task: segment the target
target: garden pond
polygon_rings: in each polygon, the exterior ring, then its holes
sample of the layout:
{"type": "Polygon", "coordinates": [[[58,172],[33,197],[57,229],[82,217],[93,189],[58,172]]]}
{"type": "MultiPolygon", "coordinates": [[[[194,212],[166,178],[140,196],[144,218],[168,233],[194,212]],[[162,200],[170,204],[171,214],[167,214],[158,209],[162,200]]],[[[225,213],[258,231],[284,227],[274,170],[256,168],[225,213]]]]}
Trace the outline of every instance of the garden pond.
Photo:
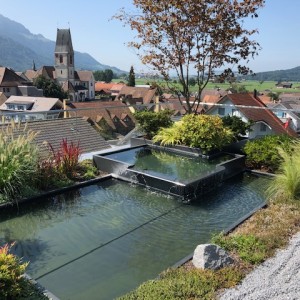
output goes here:
{"type": "Polygon", "coordinates": [[[6,209],[0,211],[0,244],[16,241],[12,251],[30,263],[26,272],[60,299],[112,299],[130,291],[146,280],[156,278],[160,272],[173,265],[192,252],[198,244],[208,242],[212,234],[226,229],[266,201],[263,195],[268,179],[244,173],[226,181],[215,191],[209,193],[188,205],[182,203],[180,198],[152,191],[146,187],[135,185],[109,177],[95,184],[52,197],[6,209]]]}

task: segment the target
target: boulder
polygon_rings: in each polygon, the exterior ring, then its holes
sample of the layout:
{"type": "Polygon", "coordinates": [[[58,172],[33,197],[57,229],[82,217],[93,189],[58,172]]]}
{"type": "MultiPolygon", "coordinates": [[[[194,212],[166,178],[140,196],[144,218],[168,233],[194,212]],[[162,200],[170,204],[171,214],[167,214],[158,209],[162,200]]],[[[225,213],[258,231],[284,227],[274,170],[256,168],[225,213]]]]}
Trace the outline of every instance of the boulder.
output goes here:
{"type": "Polygon", "coordinates": [[[227,254],[225,250],[218,246],[213,244],[202,244],[197,246],[194,252],[193,258],[192,262],[196,268],[206,269],[210,269],[215,270],[228,266],[234,262],[234,260],[227,254]]]}

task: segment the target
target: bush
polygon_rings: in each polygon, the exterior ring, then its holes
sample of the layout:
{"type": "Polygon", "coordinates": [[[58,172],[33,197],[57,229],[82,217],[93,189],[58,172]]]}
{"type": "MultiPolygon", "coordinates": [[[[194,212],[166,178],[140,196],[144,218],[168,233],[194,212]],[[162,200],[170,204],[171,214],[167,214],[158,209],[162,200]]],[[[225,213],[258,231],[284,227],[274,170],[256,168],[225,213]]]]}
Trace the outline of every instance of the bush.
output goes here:
{"type": "Polygon", "coordinates": [[[169,144],[183,144],[187,146],[200,148],[204,153],[217,149],[222,149],[222,147],[230,143],[233,139],[233,135],[231,131],[223,126],[222,120],[219,116],[199,115],[190,114],[183,117],[181,121],[176,123],[171,127],[167,129],[161,129],[158,133],[154,138],[154,141],[159,142],[166,145],[169,144]]]}
{"type": "Polygon", "coordinates": [[[279,169],[274,180],[271,183],[267,191],[269,197],[276,201],[280,200],[282,202],[293,200],[298,200],[300,197],[300,143],[298,142],[294,144],[292,152],[286,150],[282,148],[278,148],[277,150],[282,160],[279,166],[279,169]]]}
{"type": "Polygon", "coordinates": [[[174,122],[170,119],[173,113],[173,111],[169,110],[165,110],[158,112],[148,111],[144,111],[136,112],[134,115],[137,121],[140,128],[145,131],[146,134],[149,139],[152,139],[158,132],[160,128],[166,128],[170,127],[173,123],[174,122]]]}
{"type": "Polygon", "coordinates": [[[235,116],[231,116],[227,115],[227,116],[222,117],[223,125],[228,128],[232,131],[235,138],[236,139],[240,138],[241,136],[245,136],[247,133],[251,131],[251,126],[253,125],[253,121],[245,122],[239,117],[235,116]]]}
{"type": "Polygon", "coordinates": [[[32,143],[37,134],[33,131],[27,130],[27,126],[22,130],[20,124],[12,123],[0,131],[0,194],[2,194],[2,201],[10,201],[21,196],[23,191],[27,185],[31,182],[37,168],[37,147],[32,143]]]}
{"type": "Polygon", "coordinates": [[[289,136],[285,135],[267,135],[262,138],[247,142],[244,148],[244,151],[247,156],[246,159],[246,164],[249,168],[260,169],[264,169],[271,172],[275,172],[278,168],[282,160],[282,159],[278,152],[279,145],[287,151],[291,151],[292,145],[293,140],[289,136]]]}
{"type": "Polygon", "coordinates": [[[226,236],[222,234],[218,234],[212,238],[212,242],[218,245],[227,251],[232,251],[236,252],[243,261],[253,264],[258,264],[265,260],[267,256],[267,249],[265,244],[262,240],[258,238],[253,235],[236,235],[226,236]]]}
{"type": "Polygon", "coordinates": [[[20,295],[22,290],[21,287],[23,283],[22,277],[28,264],[29,263],[21,263],[21,261],[18,257],[14,255],[9,253],[11,246],[5,244],[0,250],[0,299],[16,299],[20,295]]]}

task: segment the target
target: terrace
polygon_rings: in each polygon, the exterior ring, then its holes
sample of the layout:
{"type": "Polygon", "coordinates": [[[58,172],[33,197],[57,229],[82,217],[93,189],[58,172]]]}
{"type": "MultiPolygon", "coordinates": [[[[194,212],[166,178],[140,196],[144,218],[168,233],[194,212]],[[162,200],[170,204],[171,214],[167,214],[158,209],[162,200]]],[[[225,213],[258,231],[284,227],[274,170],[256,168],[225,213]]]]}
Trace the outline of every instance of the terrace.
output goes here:
{"type": "Polygon", "coordinates": [[[30,262],[27,273],[59,297],[75,299],[97,299],[101,290],[102,299],[112,299],[129,291],[148,279],[154,278],[163,270],[175,264],[191,253],[197,244],[208,242],[214,233],[233,227],[247,216],[265,204],[265,197],[262,192],[268,183],[268,179],[244,173],[244,156],[231,153],[216,153],[210,157],[206,157],[194,150],[182,147],[162,147],[140,139],[131,139],[131,145],[127,149],[117,150],[106,150],[101,153],[94,154],[94,160],[99,169],[111,174],[83,187],[76,187],[64,192],[56,191],[56,195],[36,197],[34,201],[30,201],[19,206],[18,212],[14,207],[1,211],[0,234],[0,243],[17,242],[13,249],[16,254],[30,262]]]}

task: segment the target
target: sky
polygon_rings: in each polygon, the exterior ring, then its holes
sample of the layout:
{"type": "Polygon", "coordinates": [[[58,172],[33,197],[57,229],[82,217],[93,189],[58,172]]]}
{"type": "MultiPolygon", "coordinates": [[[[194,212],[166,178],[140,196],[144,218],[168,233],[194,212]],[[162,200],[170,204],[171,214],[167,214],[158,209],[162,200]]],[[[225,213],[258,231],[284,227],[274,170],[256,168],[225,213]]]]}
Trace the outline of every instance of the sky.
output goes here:
{"type": "MultiPolygon", "coordinates": [[[[133,65],[136,73],[149,72],[149,68],[141,63],[134,50],[128,47],[127,43],[134,40],[135,34],[129,27],[124,27],[120,21],[111,19],[123,6],[129,11],[135,12],[131,0],[90,0],[86,1],[80,0],[53,0],[49,1],[31,0],[0,0],[0,14],[23,25],[33,34],[41,34],[48,39],[56,41],[56,28],[71,28],[73,47],[76,51],[88,53],[101,63],[110,66],[114,66],[126,71],[133,65]]],[[[300,66],[300,40],[299,36],[300,20],[299,16],[300,6],[300,0],[267,0],[264,8],[260,9],[258,19],[246,23],[249,28],[258,29],[260,33],[254,37],[260,44],[262,48],[257,57],[249,62],[249,67],[255,72],[271,71],[291,68],[300,66]]]]}

